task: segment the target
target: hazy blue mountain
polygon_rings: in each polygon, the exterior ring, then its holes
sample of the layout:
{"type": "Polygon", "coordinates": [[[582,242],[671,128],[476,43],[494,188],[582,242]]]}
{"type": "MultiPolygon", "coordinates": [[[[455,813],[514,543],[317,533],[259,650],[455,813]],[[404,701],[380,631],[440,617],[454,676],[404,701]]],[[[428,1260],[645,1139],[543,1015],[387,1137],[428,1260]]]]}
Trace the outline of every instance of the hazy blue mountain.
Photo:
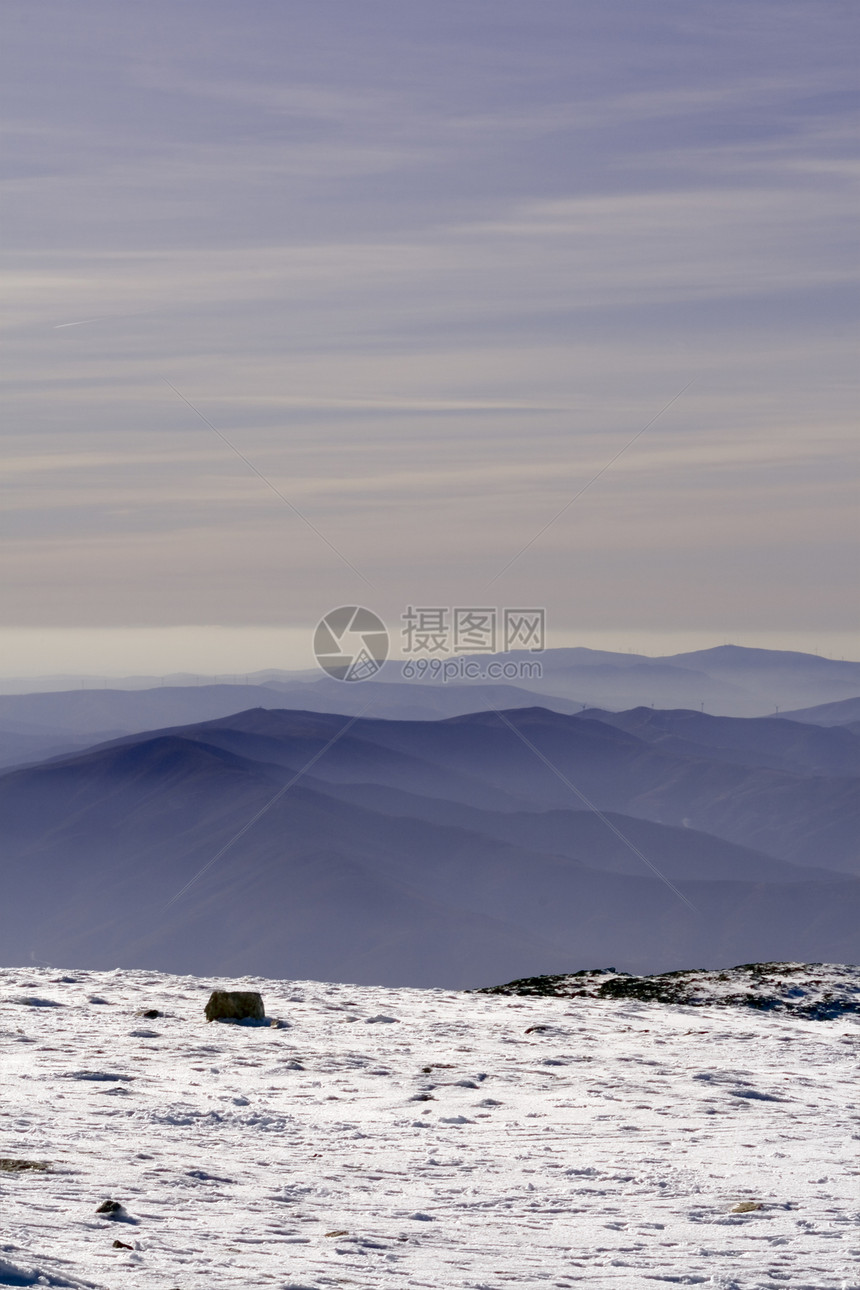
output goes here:
{"type": "Polygon", "coordinates": [[[858,956],[860,880],[823,871],[825,852],[844,854],[834,842],[834,825],[847,829],[850,810],[839,794],[857,781],[792,774],[716,760],[672,754],[606,722],[531,710],[507,714],[529,741],[606,811],[624,840],[584,806],[494,712],[429,722],[355,720],[336,715],[259,709],[180,729],[138,736],[0,776],[0,825],[4,878],[0,939],[8,961],[73,961],[87,966],[150,965],[181,971],[255,972],[385,983],[463,985],[608,961],[633,972],[762,958],[851,961],[858,956]],[[178,899],[172,899],[319,753],[310,770],[178,899]],[[814,860],[801,868],[777,844],[787,834],[806,834],[814,860]],[[682,811],[723,821],[724,835],[676,817],[682,811]],[[769,850],[724,836],[733,830],[767,837],[769,850]],[[677,889],[662,881],[635,851],[647,857],[677,889]],[[791,808],[788,823],[772,817],[791,808]]]}
{"type": "Polygon", "coordinates": [[[669,753],[728,761],[738,765],[765,767],[794,773],[839,776],[860,776],[860,739],[847,728],[826,729],[777,718],[744,718],[716,717],[698,712],[681,710],[671,711],[638,708],[627,712],[613,713],[590,709],[581,715],[622,729],[669,753]]]}
{"type": "MultiPolygon", "coordinates": [[[[303,673],[265,672],[252,675],[248,684],[185,684],[186,677],[166,678],[172,683],[144,686],[144,678],[129,678],[120,686],[0,694],[0,768],[38,759],[116,735],[213,719],[253,707],[301,709],[307,711],[356,713],[395,720],[432,720],[490,709],[540,707],[571,714],[587,707],[616,712],[639,708],[703,710],[716,715],[744,717],[769,715],[811,704],[841,702],[860,693],[860,664],[825,659],[812,655],[724,646],[665,658],[574,648],[549,650],[539,656],[523,652],[474,658],[477,667],[514,662],[540,663],[544,675],[520,683],[403,681],[400,663],[389,662],[376,679],[351,686],[324,676],[317,670],[303,673]]],[[[812,716],[799,719],[820,724],[841,724],[845,719],[812,716]]]]}
{"type": "Polygon", "coordinates": [[[827,727],[838,726],[857,726],[860,722],[860,695],[839,701],[780,714],[782,718],[804,723],[809,723],[827,727]]]}
{"type": "MultiPolygon", "coordinates": [[[[744,758],[728,759],[722,749],[711,755],[703,746],[680,752],[669,751],[609,722],[535,709],[518,709],[504,722],[495,711],[429,722],[356,719],[314,767],[314,777],[333,784],[368,782],[500,811],[569,809],[574,798],[572,783],[597,807],[664,824],[695,829],[800,865],[860,874],[860,780],[855,776],[773,770],[773,735],[784,731],[788,751],[796,743],[796,726],[774,722],[764,764],[744,764],[744,758]],[[553,774],[528,743],[560,773],[553,774]]],[[[298,772],[345,726],[342,715],[258,709],[190,727],[174,727],[165,733],[198,739],[241,757],[298,772]]],[[[759,721],[749,721],[750,739],[745,760],[753,762],[759,721]]]]}
{"type": "Polygon", "coordinates": [[[42,759],[131,733],[213,719],[252,707],[280,708],[287,707],[310,711],[359,713],[392,719],[431,720],[491,707],[506,708],[534,706],[538,701],[565,713],[580,710],[582,705],[563,698],[546,700],[523,688],[499,684],[476,687],[401,683],[396,685],[370,681],[355,686],[313,674],[311,680],[255,685],[158,686],[150,689],[81,689],[0,696],[0,769],[42,759]]]}
{"type": "MultiPolygon", "coordinates": [[[[860,663],[833,660],[796,652],[763,650],[727,645],[710,649],[657,658],[576,648],[547,651],[543,656],[543,680],[529,682],[529,688],[585,702],[590,706],[616,710],[638,707],[701,709],[720,716],[764,716],[776,711],[849,698],[860,693],[860,663]]],[[[533,656],[517,652],[509,657],[525,659],[533,656]]]]}

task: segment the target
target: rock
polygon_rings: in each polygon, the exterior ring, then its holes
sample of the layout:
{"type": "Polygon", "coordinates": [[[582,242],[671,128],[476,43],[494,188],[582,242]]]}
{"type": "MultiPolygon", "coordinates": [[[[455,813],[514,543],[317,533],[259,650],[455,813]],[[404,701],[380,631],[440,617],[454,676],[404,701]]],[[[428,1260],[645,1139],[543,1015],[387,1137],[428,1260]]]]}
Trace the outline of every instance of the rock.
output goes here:
{"type": "Polygon", "coordinates": [[[137,1014],[147,1019],[156,1019],[162,1016],[162,1014],[159,1010],[152,1008],[154,1009],[147,1009],[137,1014]]]}
{"type": "Polygon", "coordinates": [[[216,990],[212,992],[205,1008],[205,1016],[208,1021],[219,1020],[241,1020],[248,1019],[263,1020],[265,1015],[262,997],[258,992],[237,992],[216,990]]]}
{"type": "Polygon", "coordinates": [[[125,1249],[130,1250],[134,1248],[132,1245],[123,1242],[117,1239],[113,1241],[112,1248],[119,1249],[125,1249]]]}
{"type": "Polygon", "coordinates": [[[730,1212],[735,1213],[746,1213],[761,1210],[765,1207],[758,1201],[743,1201],[733,1206],[730,1212]]]}
{"type": "Polygon", "coordinates": [[[112,1218],[122,1216],[125,1212],[122,1204],[113,1200],[107,1200],[98,1206],[95,1212],[98,1214],[107,1216],[112,1218]]]}
{"type": "Polygon", "coordinates": [[[121,1203],[111,1200],[107,1200],[97,1207],[96,1214],[105,1219],[120,1222],[134,1226],[139,1225],[139,1220],[130,1216],[121,1203]]]}
{"type": "Polygon", "coordinates": [[[0,1171],[5,1172],[46,1171],[50,1171],[50,1165],[46,1162],[12,1158],[0,1158],[0,1171]]]}

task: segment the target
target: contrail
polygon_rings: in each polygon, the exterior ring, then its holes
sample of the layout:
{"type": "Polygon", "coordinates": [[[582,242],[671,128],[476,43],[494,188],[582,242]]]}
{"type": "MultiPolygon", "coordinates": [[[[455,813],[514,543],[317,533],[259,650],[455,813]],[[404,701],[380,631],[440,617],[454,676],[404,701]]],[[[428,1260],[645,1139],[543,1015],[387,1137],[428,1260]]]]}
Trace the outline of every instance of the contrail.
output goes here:
{"type": "Polygon", "coordinates": [[[106,316],[97,318],[77,321],[60,324],[54,326],[53,329],[60,329],[88,324],[103,320],[106,316]]]}

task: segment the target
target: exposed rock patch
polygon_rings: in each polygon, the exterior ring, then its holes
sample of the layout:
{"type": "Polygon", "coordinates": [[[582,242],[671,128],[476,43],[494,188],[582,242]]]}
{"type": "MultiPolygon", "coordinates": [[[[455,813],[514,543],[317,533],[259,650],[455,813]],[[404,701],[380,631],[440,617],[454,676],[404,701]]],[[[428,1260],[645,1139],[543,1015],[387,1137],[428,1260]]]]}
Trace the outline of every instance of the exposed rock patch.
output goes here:
{"type": "Polygon", "coordinates": [[[601,969],[519,979],[501,986],[484,988],[476,993],[568,998],[626,999],[689,1006],[747,1007],[784,1013],[811,1020],[825,1020],[860,1012],[860,967],[847,965],[764,962],[744,964],[725,970],[694,969],[644,976],[601,969]]]}

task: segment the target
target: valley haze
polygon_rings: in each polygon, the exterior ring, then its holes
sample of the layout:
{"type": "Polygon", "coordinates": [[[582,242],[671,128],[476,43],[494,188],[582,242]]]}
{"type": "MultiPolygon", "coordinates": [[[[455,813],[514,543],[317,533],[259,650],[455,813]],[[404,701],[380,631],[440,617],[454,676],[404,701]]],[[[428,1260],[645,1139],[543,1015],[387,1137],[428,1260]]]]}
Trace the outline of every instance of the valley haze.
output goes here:
{"type": "Polygon", "coordinates": [[[7,962],[73,962],[90,969],[157,967],[170,972],[284,976],[395,986],[474,988],[496,980],[604,966],[640,973],[761,960],[856,962],[860,956],[860,732],[856,718],[860,665],[807,656],[721,647],[668,661],[552,649],[544,655],[542,689],[270,678],[260,685],[48,692],[0,697],[7,767],[0,777],[0,832],[5,880],[0,932],[7,962]],[[582,696],[641,697],[656,689],[710,693],[718,705],[769,709],[774,693],[798,712],[738,717],[687,708],[590,706],[582,696]],[[309,697],[316,709],[285,706],[309,697]]]}

